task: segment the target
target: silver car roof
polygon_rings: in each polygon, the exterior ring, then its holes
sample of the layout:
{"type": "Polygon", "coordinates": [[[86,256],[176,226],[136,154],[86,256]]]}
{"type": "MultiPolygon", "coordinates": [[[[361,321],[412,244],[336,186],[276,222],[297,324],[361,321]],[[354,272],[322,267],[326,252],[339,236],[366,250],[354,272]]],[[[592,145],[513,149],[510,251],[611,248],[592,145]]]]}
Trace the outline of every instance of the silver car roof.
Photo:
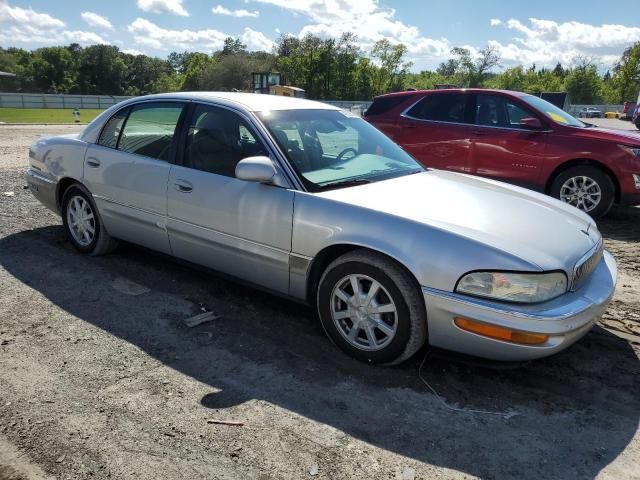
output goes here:
{"type": "Polygon", "coordinates": [[[149,95],[129,100],[131,101],[173,99],[181,99],[207,101],[214,101],[217,103],[243,109],[247,111],[291,110],[298,109],[339,110],[339,108],[328,104],[299,98],[266,94],[245,93],[237,92],[176,92],[174,93],[169,93],[149,95]]]}

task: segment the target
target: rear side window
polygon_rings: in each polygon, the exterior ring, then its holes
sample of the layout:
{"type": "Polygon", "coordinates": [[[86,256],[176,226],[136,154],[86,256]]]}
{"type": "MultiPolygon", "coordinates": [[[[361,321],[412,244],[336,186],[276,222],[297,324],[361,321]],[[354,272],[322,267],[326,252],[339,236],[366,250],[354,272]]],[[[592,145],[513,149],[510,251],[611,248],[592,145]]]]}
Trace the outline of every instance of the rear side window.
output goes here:
{"type": "Polygon", "coordinates": [[[446,94],[431,94],[426,96],[418,103],[407,112],[408,116],[418,119],[458,123],[471,123],[468,119],[466,104],[468,95],[456,93],[448,93],[446,94]]]}
{"type": "Polygon", "coordinates": [[[119,111],[109,119],[103,128],[97,143],[100,145],[110,148],[116,148],[118,139],[124,122],[130,109],[126,108],[119,111]]]}
{"type": "Polygon", "coordinates": [[[126,122],[117,147],[120,150],[161,160],[168,161],[178,121],[182,112],[183,105],[179,103],[167,102],[138,105],[133,108],[126,122]]]}
{"type": "Polygon", "coordinates": [[[389,111],[403,103],[414,96],[400,95],[395,95],[397,96],[382,97],[374,99],[373,103],[366,111],[364,115],[366,116],[383,114],[389,111]]]}

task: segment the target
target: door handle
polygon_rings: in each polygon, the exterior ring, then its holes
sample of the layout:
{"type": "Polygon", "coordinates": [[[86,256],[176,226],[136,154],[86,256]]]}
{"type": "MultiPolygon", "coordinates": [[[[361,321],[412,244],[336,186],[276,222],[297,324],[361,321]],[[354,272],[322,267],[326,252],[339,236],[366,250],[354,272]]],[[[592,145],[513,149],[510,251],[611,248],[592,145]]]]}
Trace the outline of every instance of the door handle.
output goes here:
{"type": "Polygon", "coordinates": [[[188,193],[192,191],[193,189],[193,185],[189,182],[182,180],[177,180],[174,185],[175,189],[180,192],[183,193],[188,193]]]}
{"type": "Polygon", "coordinates": [[[88,157],[87,160],[87,166],[94,168],[96,168],[100,167],[101,163],[100,160],[94,157],[88,157]]]}
{"type": "Polygon", "coordinates": [[[484,136],[488,135],[488,133],[484,131],[480,130],[474,130],[472,133],[476,136],[484,136]]]}

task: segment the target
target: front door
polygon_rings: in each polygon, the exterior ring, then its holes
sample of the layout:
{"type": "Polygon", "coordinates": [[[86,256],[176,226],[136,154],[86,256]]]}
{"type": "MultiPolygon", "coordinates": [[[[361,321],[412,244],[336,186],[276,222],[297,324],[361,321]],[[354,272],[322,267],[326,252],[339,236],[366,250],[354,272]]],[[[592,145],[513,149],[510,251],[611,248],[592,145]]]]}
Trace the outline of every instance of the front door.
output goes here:
{"type": "Polygon", "coordinates": [[[504,96],[492,94],[477,94],[475,124],[473,130],[473,148],[470,157],[470,173],[505,181],[529,188],[540,189],[542,181],[541,177],[545,151],[545,132],[528,130],[520,126],[520,119],[537,116],[525,107],[504,96]]]}
{"type": "Polygon", "coordinates": [[[187,132],[182,164],[172,166],[168,187],[168,231],[173,255],[235,276],[282,293],[288,293],[294,193],[289,189],[235,179],[235,165],[245,157],[269,154],[248,122],[236,112],[225,108],[197,103],[187,124],[187,132]]]}
{"type": "Polygon", "coordinates": [[[160,102],[144,102],[118,112],[106,123],[96,144],[90,145],[85,156],[84,178],[88,188],[92,192],[106,229],[114,237],[140,244],[164,253],[170,253],[168,237],[165,229],[167,210],[166,196],[171,160],[175,152],[177,126],[185,103],[164,101],[160,102]]]}

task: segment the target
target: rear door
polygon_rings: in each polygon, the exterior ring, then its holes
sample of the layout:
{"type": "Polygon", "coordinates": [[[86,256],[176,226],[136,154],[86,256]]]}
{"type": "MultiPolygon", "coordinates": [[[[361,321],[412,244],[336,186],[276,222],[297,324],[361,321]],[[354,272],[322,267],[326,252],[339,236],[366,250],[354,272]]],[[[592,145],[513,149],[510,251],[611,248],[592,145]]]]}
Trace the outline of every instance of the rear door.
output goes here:
{"type": "Polygon", "coordinates": [[[246,118],[233,110],[212,105],[194,104],[193,112],[188,120],[183,159],[171,169],[167,194],[168,202],[168,229],[173,255],[217,270],[282,293],[288,293],[294,193],[291,189],[235,179],[235,167],[240,160],[250,156],[269,155],[269,151],[246,118]]]}
{"type": "Polygon", "coordinates": [[[165,253],[170,253],[169,243],[166,228],[167,202],[166,198],[169,173],[176,146],[176,131],[184,106],[183,102],[162,101],[141,103],[117,112],[105,125],[96,144],[90,145],[85,156],[84,176],[86,184],[93,195],[107,230],[115,237],[134,242],[165,253]]]}
{"type": "Polygon", "coordinates": [[[468,160],[471,147],[471,126],[472,119],[468,105],[469,95],[459,92],[443,92],[428,94],[402,114],[402,128],[395,139],[402,147],[426,167],[464,172],[468,171],[468,160]]]}
{"type": "Polygon", "coordinates": [[[534,131],[520,127],[520,119],[527,117],[538,117],[535,113],[519,102],[504,96],[489,93],[475,94],[475,119],[473,131],[473,148],[470,157],[470,173],[505,181],[530,188],[540,189],[542,182],[542,170],[545,152],[545,138],[549,133],[542,131],[534,131]]]}

